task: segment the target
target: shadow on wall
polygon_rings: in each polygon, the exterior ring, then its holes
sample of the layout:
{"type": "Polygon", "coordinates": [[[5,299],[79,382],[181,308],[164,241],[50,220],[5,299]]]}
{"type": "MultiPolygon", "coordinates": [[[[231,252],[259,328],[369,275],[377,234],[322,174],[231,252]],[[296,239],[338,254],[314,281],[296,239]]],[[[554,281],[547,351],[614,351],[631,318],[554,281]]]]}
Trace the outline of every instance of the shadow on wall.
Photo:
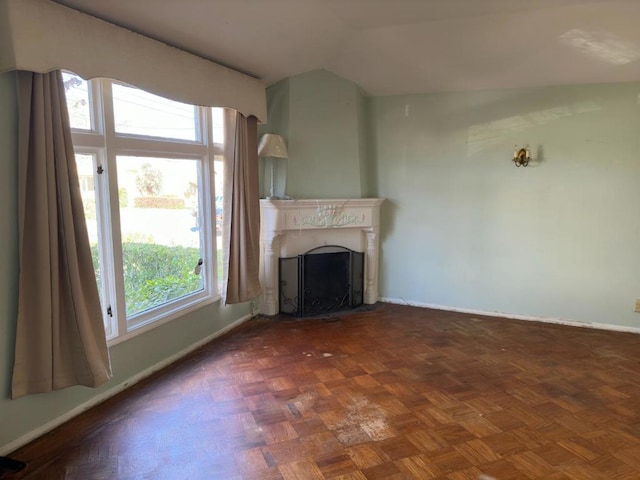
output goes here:
{"type": "Polygon", "coordinates": [[[384,241],[388,237],[392,234],[395,228],[395,224],[398,213],[399,208],[398,203],[392,200],[387,198],[381,205],[381,210],[380,215],[381,219],[380,242],[384,241]]]}

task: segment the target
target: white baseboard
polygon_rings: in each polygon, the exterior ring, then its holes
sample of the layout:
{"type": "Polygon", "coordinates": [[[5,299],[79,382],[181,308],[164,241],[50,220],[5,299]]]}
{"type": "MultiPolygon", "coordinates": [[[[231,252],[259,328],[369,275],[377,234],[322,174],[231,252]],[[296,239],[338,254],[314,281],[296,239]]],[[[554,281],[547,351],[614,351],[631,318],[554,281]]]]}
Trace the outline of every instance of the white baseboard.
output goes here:
{"type": "Polygon", "coordinates": [[[0,456],[5,456],[68,421],[89,409],[101,403],[171,364],[218,337],[239,326],[248,320],[252,318],[252,315],[246,315],[220,330],[215,332],[171,356],[166,358],[159,362],[118,384],[50,421],[27,433],[15,440],[7,444],[0,447],[0,456]]]}
{"type": "Polygon", "coordinates": [[[557,324],[575,327],[588,328],[613,331],[640,334],[640,328],[609,324],[590,322],[582,322],[565,320],[551,317],[542,317],[522,315],[500,312],[494,312],[445,306],[404,300],[400,298],[381,297],[380,301],[386,303],[405,305],[440,310],[457,312],[478,315],[500,317],[519,320],[557,324]]]}

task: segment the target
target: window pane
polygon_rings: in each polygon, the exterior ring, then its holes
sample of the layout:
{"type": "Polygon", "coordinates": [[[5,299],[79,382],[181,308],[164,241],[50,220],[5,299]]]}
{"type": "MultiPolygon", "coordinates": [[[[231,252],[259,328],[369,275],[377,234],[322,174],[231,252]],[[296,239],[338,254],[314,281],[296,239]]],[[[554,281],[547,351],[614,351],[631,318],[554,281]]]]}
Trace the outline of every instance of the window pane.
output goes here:
{"type": "Polygon", "coordinates": [[[113,88],[113,102],[116,132],[121,133],[194,141],[198,140],[197,117],[197,110],[195,106],[181,103],[148,93],[142,90],[114,83],[113,88]]]}
{"type": "Polygon", "coordinates": [[[154,308],[190,294],[203,290],[202,260],[203,256],[201,245],[199,187],[200,183],[199,164],[197,160],[117,156],[118,177],[126,312],[128,319],[146,310],[154,308]]]}
{"type": "MultiPolygon", "coordinates": [[[[99,246],[99,227],[97,203],[99,200],[96,195],[95,180],[96,162],[95,155],[89,154],[76,154],[75,156],[82,199],[86,223],[94,268],[100,299],[104,312],[104,305],[103,282],[99,246]]],[[[111,323],[104,315],[105,329],[109,337],[111,333],[111,323]]]]}
{"type": "Polygon", "coordinates": [[[214,161],[215,199],[215,221],[216,235],[217,257],[217,275],[218,281],[221,281],[223,277],[223,244],[222,239],[223,217],[223,185],[224,163],[221,156],[220,157],[216,156],[214,161]]]}
{"type": "Polygon", "coordinates": [[[213,139],[214,143],[224,144],[224,109],[219,107],[215,107],[211,109],[212,111],[212,131],[213,139]]]}
{"type": "Polygon", "coordinates": [[[90,110],[90,104],[88,82],[84,80],[80,77],[70,72],[64,72],[62,73],[67,105],[69,113],[70,123],[71,128],[87,130],[92,130],[90,110]]]}
{"type": "MultiPolygon", "coordinates": [[[[223,184],[224,164],[222,155],[214,155],[214,177],[215,197],[214,201],[215,213],[216,241],[217,253],[217,269],[216,273],[219,287],[223,277],[223,247],[222,238],[223,216],[223,184]]],[[[211,109],[212,117],[212,123],[211,130],[213,143],[219,146],[224,144],[224,108],[215,107],[211,109]]]]}

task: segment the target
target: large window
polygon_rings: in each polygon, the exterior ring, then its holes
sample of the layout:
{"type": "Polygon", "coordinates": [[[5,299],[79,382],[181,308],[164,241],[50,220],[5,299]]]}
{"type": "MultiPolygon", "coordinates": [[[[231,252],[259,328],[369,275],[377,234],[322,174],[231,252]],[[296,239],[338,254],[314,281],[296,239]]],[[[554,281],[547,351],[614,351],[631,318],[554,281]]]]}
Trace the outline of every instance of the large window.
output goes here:
{"type": "Polygon", "coordinates": [[[217,282],[221,271],[220,237],[222,226],[222,110],[183,104],[110,80],[84,80],[70,72],[63,74],[70,117],[80,186],[108,339],[112,341],[128,337],[162,320],[167,320],[205,303],[219,298],[217,282]]]}

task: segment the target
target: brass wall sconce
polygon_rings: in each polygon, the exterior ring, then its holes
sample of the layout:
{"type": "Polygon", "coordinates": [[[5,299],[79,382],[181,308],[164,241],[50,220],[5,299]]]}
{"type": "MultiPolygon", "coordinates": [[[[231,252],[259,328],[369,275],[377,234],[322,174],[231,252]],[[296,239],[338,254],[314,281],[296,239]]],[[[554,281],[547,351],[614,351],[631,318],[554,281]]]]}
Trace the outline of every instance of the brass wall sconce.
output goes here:
{"type": "Polygon", "coordinates": [[[518,149],[516,145],[512,161],[515,163],[516,167],[522,166],[527,167],[531,159],[530,152],[528,144],[528,146],[518,149]]]}

